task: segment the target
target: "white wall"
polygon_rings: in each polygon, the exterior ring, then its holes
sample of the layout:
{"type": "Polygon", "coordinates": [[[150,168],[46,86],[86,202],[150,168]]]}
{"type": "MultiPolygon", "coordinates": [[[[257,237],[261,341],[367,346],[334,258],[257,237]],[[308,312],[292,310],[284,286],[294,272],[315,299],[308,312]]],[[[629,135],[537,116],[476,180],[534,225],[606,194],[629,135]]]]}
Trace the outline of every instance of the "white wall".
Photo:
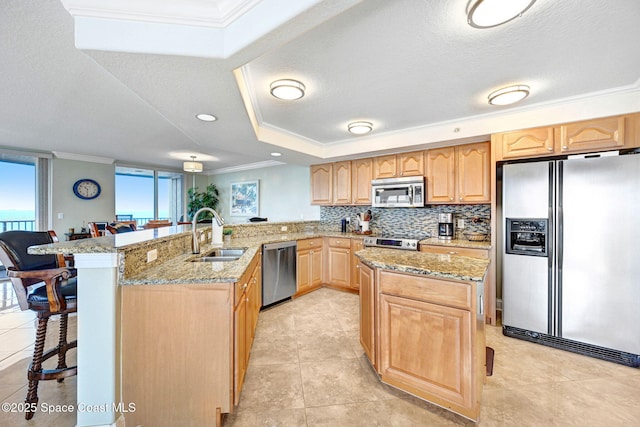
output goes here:
{"type": "Polygon", "coordinates": [[[104,164],[54,158],[52,162],[51,175],[52,195],[51,208],[52,215],[50,226],[56,233],[61,241],[65,240],[64,233],[68,232],[69,228],[75,228],[77,233],[87,222],[96,221],[112,221],[115,217],[115,166],[111,164],[104,164]],[[83,178],[93,179],[101,185],[101,193],[98,198],[91,200],[84,200],[76,197],[73,191],[73,186],[76,181],[83,178]],[[58,213],[63,213],[63,219],[58,219],[58,213]]]}
{"type": "Polygon", "coordinates": [[[234,183],[259,180],[259,217],[266,217],[270,222],[308,220],[320,220],[320,206],[310,205],[310,172],[309,167],[290,165],[283,165],[210,176],[210,182],[216,185],[220,193],[219,212],[227,223],[244,223],[248,222],[248,217],[230,217],[230,184],[234,183]]]}

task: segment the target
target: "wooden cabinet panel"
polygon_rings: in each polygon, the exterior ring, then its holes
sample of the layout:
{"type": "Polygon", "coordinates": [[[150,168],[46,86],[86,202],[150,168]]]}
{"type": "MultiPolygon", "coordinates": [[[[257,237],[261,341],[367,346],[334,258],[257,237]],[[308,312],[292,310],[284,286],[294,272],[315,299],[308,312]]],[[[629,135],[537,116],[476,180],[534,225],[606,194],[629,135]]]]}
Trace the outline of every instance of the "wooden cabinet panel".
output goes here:
{"type": "Polygon", "coordinates": [[[563,153],[582,152],[602,149],[615,148],[620,148],[624,146],[625,136],[625,116],[618,116],[567,124],[559,126],[560,132],[560,151],[563,153]]]}
{"type": "Polygon", "coordinates": [[[452,204],[469,203],[488,203],[490,199],[490,144],[488,142],[428,150],[426,156],[427,160],[427,203],[448,203],[452,204]]]}
{"type": "Polygon", "coordinates": [[[541,128],[529,129],[498,134],[495,140],[501,153],[500,159],[506,159],[541,156],[552,154],[554,153],[554,133],[552,127],[545,127],[541,128]]]}
{"type": "Polygon", "coordinates": [[[455,192],[456,188],[455,179],[455,167],[456,163],[454,146],[443,148],[428,150],[426,155],[427,161],[427,201],[431,203],[451,203],[455,202],[455,192]]]}
{"type": "Polygon", "coordinates": [[[323,238],[303,239],[297,242],[297,293],[303,293],[322,285],[323,281],[323,238]]]}
{"type": "Polygon", "coordinates": [[[450,306],[468,310],[472,308],[473,302],[473,298],[471,286],[467,283],[463,282],[444,280],[398,273],[385,270],[379,272],[379,291],[382,293],[426,301],[432,303],[450,306]]]}
{"type": "Polygon", "coordinates": [[[399,176],[403,177],[412,176],[424,176],[425,173],[424,168],[424,151],[417,151],[419,152],[403,153],[397,155],[398,160],[399,172],[399,176]]]}
{"type": "Polygon", "coordinates": [[[374,270],[360,262],[357,265],[360,287],[359,303],[360,313],[360,342],[369,360],[376,366],[375,341],[375,314],[376,308],[375,303],[376,299],[376,295],[374,277],[374,270]]]}
{"type": "Polygon", "coordinates": [[[351,276],[350,287],[354,289],[360,289],[360,272],[359,274],[360,263],[358,257],[354,254],[364,248],[363,239],[351,239],[351,276]]]}
{"type": "Polygon", "coordinates": [[[351,262],[350,255],[350,249],[348,249],[337,247],[328,247],[328,283],[332,285],[343,287],[349,287],[350,281],[350,266],[351,262]]]}
{"type": "Polygon", "coordinates": [[[398,176],[397,161],[396,155],[389,155],[387,156],[382,156],[374,158],[373,164],[374,168],[374,179],[391,178],[398,176]]]}
{"type": "Polygon", "coordinates": [[[352,203],[352,191],[351,187],[352,183],[351,176],[351,161],[345,161],[343,162],[337,162],[333,164],[333,204],[338,205],[348,205],[352,203]]]}
{"type": "Polygon", "coordinates": [[[490,202],[490,147],[489,143],[477,143],[456,147],[457,167],[457,195],[458,201],[462,203],[485,202],[490,202]]]}
{"type": "Polygon", "coordinates": [[[352,182],[351,189],[352,203],[356,205],[371,205],[371,182],[373,175],[373,160],[369,158],[367,159],[361,159],[352,161],[352,182]]]}
{"type": "Polygon", "coordinates": [[[325,205],[329,205],[333,203],[333,197],[332,193],[333,187],[332,180],[333,182],[333,171],[332,164],[327,164],[313,165],[310,167],[311,181],[311,204],[325,205]]]}
{"type": "Polygon", "coordinates": [[[449,408],[453,407],[460,413],[469,413],[468,408],[474,408],[473,379],[471,368],[474,354],[471,344],[472,315],[470,311],[382,294],[379,299],[380,307],[380,342],[379,369],[383,381],[408,388],[412,393],[449,408]]]}
{"type": "Polygon", "coordinates": [[[247,325],[246,321],[247,313],[247,303],[243,292],[243,296],[234,311],[234,346],[235,350],[234,355],[234,405],[238,405],[241,391],[247,367],[248,348],[247,347],[247,325]]]}

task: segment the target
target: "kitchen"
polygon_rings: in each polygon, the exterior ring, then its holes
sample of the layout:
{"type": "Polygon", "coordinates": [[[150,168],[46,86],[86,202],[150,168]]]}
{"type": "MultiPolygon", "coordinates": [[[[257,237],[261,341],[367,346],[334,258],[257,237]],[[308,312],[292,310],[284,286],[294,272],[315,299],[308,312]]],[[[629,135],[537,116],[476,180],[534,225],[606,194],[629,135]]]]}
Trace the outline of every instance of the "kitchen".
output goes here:
{"type": "MultiPolygon", "coordinates": [[[[592,109],[583,113],[584,117],[579,114],[575,113],[567,120],[555,117],[551,119],[548,117],[534,119],[530,118],[526,119],[524,125],[511,124],[511,129],[530,128],[540,125],[548,125],[573,121],[578,121],[582,119],[597,117],[603,117],[611,115],[637,111],[638,109],[634,107],[633,102],[630,102],[618,108],[625,109],[624,111],[617,110],[612,112],[608,110],[605,114],[600,113],[604,107],[598,107],[594,105],[598,102],[593,101],[592,105],[585,101],[585,110],[592,109]]],[[[346,213],[340,210],[344,208],[322,208],[314,209],[315,207],[308,209],[306,206],[308,198],[305,197],[299,202],[294,201],[293,203],[295,219],[315,219],[313,215],[317,215],[322,221],[326,216],[332,224],[339,225],[339,219],[346,217],[354,217],[353,212],[349,209],[354,209],[359,212],[358,208],[346,208],[346,213]],[[298,202],[302,207],[298,208],[298,202]],[[333,218],[337,219],[334,222],[333,218]],[[304,218],[299,217],[304,216],[304,218]]],[[[401,214],[409,217],[415,215],[419,217],[415,219],[424,230],[428,230],[430,233],[434,234],[437,229],[437,216],[433,214],[425,215],[425,218],[420,217],[420,210],[406,210],[401,214]],[[426,221],[428,226],[422,227],[426,221]]],[[[296,185],[309,188],[307,184],[309,182],[308,173],[308,168],[305,173],[301,170],[306,168],[297,169],[293,167],[282,167],[284,170],[283,174],[286,174],[290,172],[296,172],[298,177],[302,177],[296,185]]],[[[109,180],[108,179],[109,174],[108,170],[113,166],[103,166],[99,165],[95,167],[93,163],[87,164],[87,162],[68,160],[65,166],[67,166],[85,163],[84,167],[86,169],[98,170],[103,169],[105,170],[105,181],[109,180]]],[[[270,170],[252,173],[253,172],[236,172],[236,177],[240,175],[246,180],[253,179],[256,175],[265,174],[276,174],[278,169],[276,169],[282,166],[276,166],[269,168],[265,168],[270,170]]],[[[467,216],[465,213],[460,213],[464,218],[466,226],[473,224],[473,218],[486,218],[492,216],[485,210],[476,215],[474,212],[467,216]]],[[[385,215],[393,215],[394,210],[384,210],[379,212],[373,208],[373,213],[374,219],[378,219],[385,215]]],[[[211,180],[215,182],[218,178],[222,183],[227,177],[213,175],[210,177],[199,177],[196,179],[200,182],[203,180],[211,180]]],[[[469,131],[466,127],[462,127],[462,133],[461,137],[468,136],[465,132],[471,132],[477,131],[476,135],[483,135],[485,136],[493,132],[473,130],[469,131]]],[[[389,220],[381,221],[380,224],[396,224],[395,218],[391,217],[387,219],[389,220]]],[[[262,189],[265,191],[269,191],[268,179],[261,182],[262,189]]],[[[278,180],[278,184],[274,184],[271,188],[283,188],[281,187],[276,187],[283,181],[289,181],[289,179],[282,179],[278,180]]],[[[375,145],[375,141],[372,141],[370,146],[373,152],[380,147],[375,145]]],[[[449,135],[448,137],[439,139],[442,141],[447,141],[452,139],[449,135]]],[[[64,228],[63,221],[56,225],[64,228]]],[[[291,202],[285,198],[286,203],[291,207],[291,202]]],[[[395,148],[395,152],[406,151],[395,148]]],[[[411,222],[412,218],[407,218],[408,220],[405,224],[411,222]]],[[[59,186],[61,187],[67,187],[66,183],[59,186]]],[[[460,145],[460,141],[456,140],[456,145],[460,145]]],[[[62,160],[53,159],[62,164],[62,160]]],[[[499,228],[494,226],[491,228],[495,230],[499,228]]],[[[495,202],[496,198],[492,197],[491,200],[495,202]]],[[[304,192],[299,194],[304,194],[309,190],[304,190],[304,192]]],[[[266,194],[271,194],[278,193],[280,192],[274,191],[275,192],[266,194]]],[[[547,115],[552,116],[552,111],[547,115]]],[[[139,153],[142,158],[144,153],[139,153]]],[[[499,130],[503,130],[499,127],[495,128],[499,130]]],[[[477,141],[468,141],[474,143],[477,141]]],[[[430,194],[428,190],[426,194],[430,194]]],[[[296,184],[289,184],[293,186],[296,184]]],[[[270,201],[266,201],[268,204],[270,201]]],[[[104,57],[102,60],[105,61],[104,57]]],[[[267,216],[274,217],[264,214],[267,216]]],[[[562,113],[566,115],[567,113],[562,113]]]]}

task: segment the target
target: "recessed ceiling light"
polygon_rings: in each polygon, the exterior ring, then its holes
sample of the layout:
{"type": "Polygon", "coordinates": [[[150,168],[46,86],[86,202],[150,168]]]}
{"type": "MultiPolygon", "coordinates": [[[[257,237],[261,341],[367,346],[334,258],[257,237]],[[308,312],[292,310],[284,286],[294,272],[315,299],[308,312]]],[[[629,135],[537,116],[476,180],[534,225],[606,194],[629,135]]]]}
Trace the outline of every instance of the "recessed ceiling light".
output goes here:
{"type": "Polygon", "coordinates": [[[521,16],[525,12],[534,4],[536,0],[469,0],[467,7],[467,21],[469,25],[475,28],[491,28],[501,25],[521,16]]]}
{"type": "Polygon", "coordinates": [[[369,122],[363,121],[356,121],[358,122],[353,122],[349,124],[348,125],[348,131],[353,134],[357,135],[361,135],[366,134],[372,131],[373,127],[373,124],[369,122]]]}
{"type": "Polygon", "coordinates": [[[512,104],[517,102],[525,98],[529,95],[530,88],[526,85],[514,85],[497,90],[493,92],[488,95],[488,100],[489,104],[494,105],[499,105],[499,106],[512,104]]]}
{"type": "Polygon", "coordinates": [[[217,117],[213,115],[205,113],[201,113],[196,115],[196,118],[202,121],[208,122],[212,122],[217,120],[217,117]]]}
{"type": "Polygon", "coordinates": [[[305,94],[305,85],[298,81],[290,79],[283,79],[272,82],[270,86],[270,92],[274,97],[285,100],[294,100],[302,98],[305,94]]]}
{"type": "Polygon", "coordinates": [[[282,156],[282,153],[278,152],[273,152],[269,154],[274,157],[278,157],[282,156]]]}

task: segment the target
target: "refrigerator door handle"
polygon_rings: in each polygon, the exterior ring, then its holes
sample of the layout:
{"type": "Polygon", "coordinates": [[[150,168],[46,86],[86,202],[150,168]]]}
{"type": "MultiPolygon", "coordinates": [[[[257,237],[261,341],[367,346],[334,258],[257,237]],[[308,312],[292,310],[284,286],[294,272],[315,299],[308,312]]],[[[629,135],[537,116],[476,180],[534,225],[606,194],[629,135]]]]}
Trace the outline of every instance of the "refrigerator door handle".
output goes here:
{"type": "Polygon", "coordinates": [[[563,252],[564,214],[563,209],[564,187],[563,183],[564,177],[563,161],[558,161],[558,184],[557,186],[558,190],[556,211],[557,221],[556,244],[556,254],[555,258],[556,262],[556,295],[557,303],[556,314],[556,330],[557,336],[562,337],[562,316],[563,298],[562,285],[563,263],[563,252]]]}

